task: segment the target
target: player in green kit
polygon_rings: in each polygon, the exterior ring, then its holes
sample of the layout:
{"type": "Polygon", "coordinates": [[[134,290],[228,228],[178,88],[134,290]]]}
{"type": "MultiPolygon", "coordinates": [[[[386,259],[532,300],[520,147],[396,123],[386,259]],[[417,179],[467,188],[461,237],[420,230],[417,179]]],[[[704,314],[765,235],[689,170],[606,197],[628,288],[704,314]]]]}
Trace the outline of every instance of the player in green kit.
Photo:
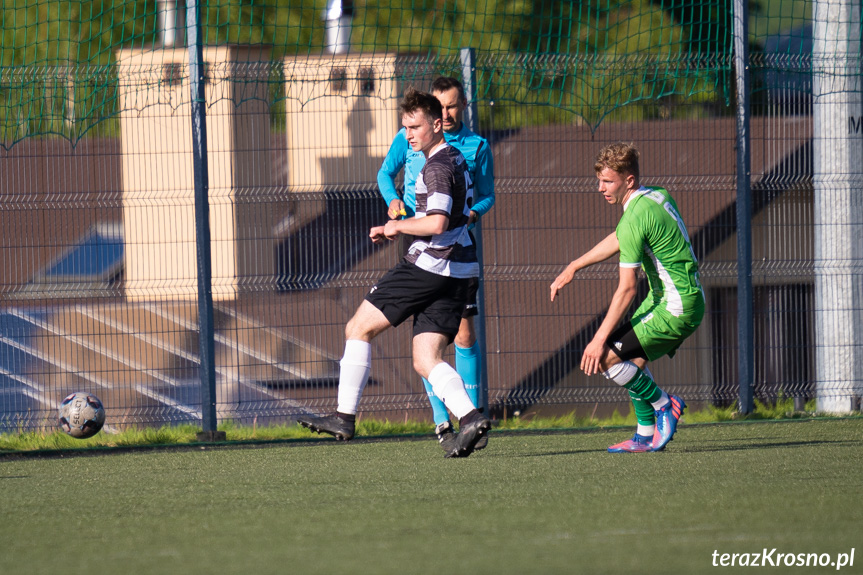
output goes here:
{"type": "Polygon", "coordinates": [[[619,283],[602,324],[584,351],[580,367],[589,376],[601,371],[604,376],[627,389],[634,404],[638,425],[634,438],[609,447],[609,453],[661,451],[672,438],[686,405],[681,398],[666,393],[656,385],[646,364],[665,355],[672,356],[685,339],[695,331],[704,316],[705,300],[698,273],[698,266],[687,230],[674,200],[664,188],[640,186],[639,179],[638,151],[632,145],[617,143],[602,148],[594,164],[600,191],[608,203],[623,206],[623,214],[615,230],[586,253],[569,264],[550,286],[552,302],[563,287],[570,283],[577,271],[620,253],[619,283]],[[630,321],[618,326],[636,297],[638,268],[643,268],[648,280],[650,290],[630,321]]]}

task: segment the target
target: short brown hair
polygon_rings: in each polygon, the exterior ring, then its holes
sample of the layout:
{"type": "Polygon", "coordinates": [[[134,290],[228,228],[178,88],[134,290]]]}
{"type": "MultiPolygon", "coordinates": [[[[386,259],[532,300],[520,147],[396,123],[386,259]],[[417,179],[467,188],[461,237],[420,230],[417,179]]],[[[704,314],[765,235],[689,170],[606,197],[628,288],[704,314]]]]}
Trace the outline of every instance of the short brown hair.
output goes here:
{"type": "Polygon", "coordinates": [[[442,107],[438,99],[431,94],[415,90],[412,86],[407,88],[400,106],[401,115],[413,114],[417,111],[422,111],[430,123],[442,119],[442,107]]]}
{"type": "Polygon", "coordinates": [[[597,174],[601,173],[604,169],[608,168],[620,174],[627,175],[634,175],[636,182],[639,180],[639,153],[633,144],[628,144],[620,142],[608,145],[602,148],[597,156],[594,168],[597,174]]]}
{"type": "Polygon", "coordinates": [[[466,104],[467,101],[463,85],[460,81],[453,77],[441,76],[434,80],[431,87],[432,94],[436,92],[441,93],[446,92],[453,88],[458,89],[459,98],[462,104],[466,104]]]}

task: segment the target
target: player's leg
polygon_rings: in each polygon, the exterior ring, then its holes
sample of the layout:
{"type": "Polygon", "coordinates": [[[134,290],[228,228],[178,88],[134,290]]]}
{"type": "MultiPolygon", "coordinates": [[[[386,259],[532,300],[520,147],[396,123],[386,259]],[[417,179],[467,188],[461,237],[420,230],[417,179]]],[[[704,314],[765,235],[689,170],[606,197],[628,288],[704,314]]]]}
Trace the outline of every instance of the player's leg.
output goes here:
{"type": "Polygon", "coordinates": [[[646,367],[647,355],[632,329],[632,325],[628,323],[614,331],[608,339],[609,350],[602,362],[603,375],[626,389],[630,395],[637,420],[637,430],[632,438],[609,447],[609,452],[646,452],[652,450],[652,443],[655,432],[655,401],[661,401],[664,393],[655,383],[650,372],[646,367]]]}
{"type": "MultiPolygon", "coordinates": [[[[468,300],[463,312],[458,334],[455,339],[455,368],[464,381],[466,389],[474,404],[482,413],[482,408],[479,401],[482,369],[482,357],[474,326],[474,318],[478,313],[477,299],[479,286],[479,278],[471,278],[469,282],[468,300]]],[[[474,450],[483,450],[488,444],[488,434],[482,436],[476,445],[474,450]]]]}
{"type": "MultiPolygon", "coordinates": [[[[633,390],[627,390],[630,396],[636,416],[638,429],[636,433],[653,438],[655,429],[655,411],[652,405],[640,397],[633,390]]],[[[640,368],[649,379],[655,381],[650,371],[646,365],[640,366],[640,368]]]]}
{"type": "Polygon", "coordinates": [[[413,339],[413,360],[414,368],[418,373],[429,381],[436,395],[456,417],[461,418],[476,409],[465,389],[463,381],[456,371],[443,360],[444,351],[448,344],[448,338],[444,334],[429,332],[416,334],[413,339]]]}
{"type": "Polygon", "coordinates": [[[414,366],[418,373],[429,380],[435,394],[459,420],[460,432],[456,439],[454,448],[447,457],[465,457],[473,451],[477,442],[490,428],[490,421],[478,412],[475,405],[465,389],[464,382],[456,370],[442,359],[445,348],[454,338],[458,332],[468,288],[467,279],[447,278],[436,299],[415,316],[413,348],[414,366]]]}
{"type": "Polygon", "coordinates": [[[416,281],[412,272],[413,265],[398,264],[374,285],[345,327],[345,350],[341,361],[338,392],[338,407],[336,413],[322,417],[298,417],[299,424],[318,432],[328,433],[342,440],[349,440],[354,436],[356,415],[361,397],[369,376],[371,365],[371,340],[389,327],[398,325],[413,314],[418,304],[412,297],[413,293],[410,288],[416,281]]]}
{"type": "MultiPolygon", "coordinates": [[[[481,359],[477,340],[474,329],[473,316],[477,314],[476,296],[479,283],[477,278],[472,278],[469,282],[470,289],[468,298],[454,342],[455,354],[455,368],[464,382],[465,388],[474,405],[478,406],[481,366],[481,359]]],[[[435,394],[428,380],[422,379],[433,411],[435,427],[435,432],[441,445],[447,452],[451,451],[451,443],[455,438],[448,413],[443,403],[435,394]]],[[[487,435],[484,435],[474,449],[483,449],[487,444],[487,435]]]]}
{"type": "Polygon", "coordinates": [[[435,393],[432,384],[425,378],[421,378],[433,412],[433,418],[435,425],[435,433],[441,446],[448,454],[452,449],[454,445],[455,437],[454,429],[449,418],[449,414],[446,407],[443,402],[435,393]]]}
{"type": "MultiPolygon", "coordinates": [[[[632,332],[640,342],[647,358],[656,358],[666,355],[672,358],[677,349],[688,336],[692,334],[700,322],[700,316],[696,321],[691,322],[672,315],[659,306],[639,314],[631,321],[632,332]]],[[[652,442],[652,451],[661,451],[673,438],[679,421],[686,407],[684,400],[677,396],[668,394],[661,390],[661,394],[655,394],[651,386],[644,386],[640,396],[651,402],[656,414],[656,427],[652,442]]]]}
{"type": "Polygon", "coordinates": [[[438,426],[445,423],[449,423],[449,414],[444,404],[438,396],[434,392],[432,385],[426,378],[422,378],[422,381],[431,405],[433,413],[433,417],[435,425],[438,426]]]}
{"type": "Polygon", "coordinates": [[[490,421],[479,413],[465,390],[464,383],[456,370],[443,360],[443,353],[448,343],[448,337],[439,333],[426,332],[415,335],[413,341],[414,367],[418,373],[428,379],[436,395],[459,420],[460,431],[447,457],[463,457],[469,455],[474,449],[477,442],[490,428],[490,421]]]}
{"type": "Polygon", "coordinates": [[[639,396],[638,393],[629,388],[642,381],[642,373],[635,363],[630,361],[622,361],[613,365],[603,372],[604,376],[627,389],[633,405],[637,420],[637,428],[633,437],[615,445],[609,446],[608,451],[612,453],[631,452],[646,452],[651,450],[651,444],[654,433],[654,408],[639,396]]]}
{"type": "Polygon", "coordinates": [[[468,283],[469,288],[468,301],[463,310],[458,332],[455,338],[455,367],[465,383],[466,388],[475,405],[479,407],[479,393],[482,364],[482,359],[475,331],[474,318],[478,312],[477,297],[479,285],[479,278],[471,278],[468,283]]]}
{"type": "Polygon", "coordinates": [[[371,340],[391,325],[382,312],[368,301],[363,301],[347,325],[345,331],[346,339],[344,353],[340,363],[338,394],[338,407],[336,413],[321,417],[302,417],[298,419],[300,424],[318,433],[327,433],[341,440],[348,440],[353,437],[355,430],[355,422],[359,403],[371,369],[371,340]]]}
{"type": "Polygon", "coordinates": [[[479,394],[481,371],[481,356],[478,342],[475,335],[473,317],[461,319],[461,327],[455,341],[455,368],[464,380],[467,391],[476,405],[479,406],[479,394]]]}

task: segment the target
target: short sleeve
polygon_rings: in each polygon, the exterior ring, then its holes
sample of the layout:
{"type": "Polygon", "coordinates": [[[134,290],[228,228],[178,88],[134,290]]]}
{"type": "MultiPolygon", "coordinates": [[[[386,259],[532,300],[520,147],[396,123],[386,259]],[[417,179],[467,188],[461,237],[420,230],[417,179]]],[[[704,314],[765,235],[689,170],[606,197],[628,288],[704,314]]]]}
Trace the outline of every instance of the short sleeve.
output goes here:
{"type": "Polygon", "coordinates": [[[439,162],[427,162],[423,174],[423,181],[427,189],[426,215],[439,214],[450,216],[453,202],[452,193],[452,172],[443,164],[439,162]]]}
{"type": "Polygon", "coordinates": [[[643,258],[644,234],[640,227],[634,225],[625,218],[619,224],[616,233],[620,248],[620,267],[640,267],[643,258]]]}

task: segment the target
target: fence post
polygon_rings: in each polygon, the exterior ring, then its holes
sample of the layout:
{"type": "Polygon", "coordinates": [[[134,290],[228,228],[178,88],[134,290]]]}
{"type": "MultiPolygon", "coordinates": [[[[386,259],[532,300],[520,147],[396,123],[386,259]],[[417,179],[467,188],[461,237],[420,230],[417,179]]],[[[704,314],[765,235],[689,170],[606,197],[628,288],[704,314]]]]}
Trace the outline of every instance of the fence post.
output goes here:
{"type": "Polygon", "coordinates": [[[863,391],[863,346],[863,315],[860,304],[863,293],[860,270],[863,253],[863,206],[861,200],[862,182],[860,164],[863,152],[860,124],[863,114],[863,80],[861,76],[861,23],[863,19],[860,2],[855,0],[822,0],[813,5],[812,89],[814,224],[815,324],[814,328],[816,408],[818,412],[846,414],[861,409],[858,403],[863,391]]]}
{"type": "Polygon", "coordinates": [[[203,432],[198,434],[198,441],[225,440],[225,433],[217,431],[213,311],[211,276],[211,253],[208,196],[208,173],[205,87],[204,66],[202,53],[203,47],[199,17],[199,0],[189,0],[187,4],[187,28],[191,105],[196,243],[199,328],[199,344],[202,422],[203,432]]]}
{"type": "MultiPolygon", "coordinates": [[[[485,322],[483,256],[482,244],[481,221],[475,223],[474,235],[477,245],[477,255],[480,269],[479,286],[477,297],[477,308],[478,314],[475,321],[475,329],[481,359],[480,384],[478,399],[478,408],[483,408],[485,414],[489,414],[485,322]]],[[[476,81],[475,52],[473,48],[461,48],[460,53],[460,59],[462,67],[462,82],[468,104],[465,110],[464,121],[471,131],[478,134],[479,124],[476,96],[476,81]]]]}
{"type": "Polygon", "coordinates": [[[754,369],[753,357],[754,335],[752,275],[752,242],[751,225],[752,221],[750,136],[750,96],[748,56],[748,9],[745,0],[734,0],[734,64],[736,80],[737,109],[736,116],[736,176],[737,196],[736,200],[738,285],[737,290],[739,409],[740,413],[750,413],[753,409],[753,391],[754,369]]]}

